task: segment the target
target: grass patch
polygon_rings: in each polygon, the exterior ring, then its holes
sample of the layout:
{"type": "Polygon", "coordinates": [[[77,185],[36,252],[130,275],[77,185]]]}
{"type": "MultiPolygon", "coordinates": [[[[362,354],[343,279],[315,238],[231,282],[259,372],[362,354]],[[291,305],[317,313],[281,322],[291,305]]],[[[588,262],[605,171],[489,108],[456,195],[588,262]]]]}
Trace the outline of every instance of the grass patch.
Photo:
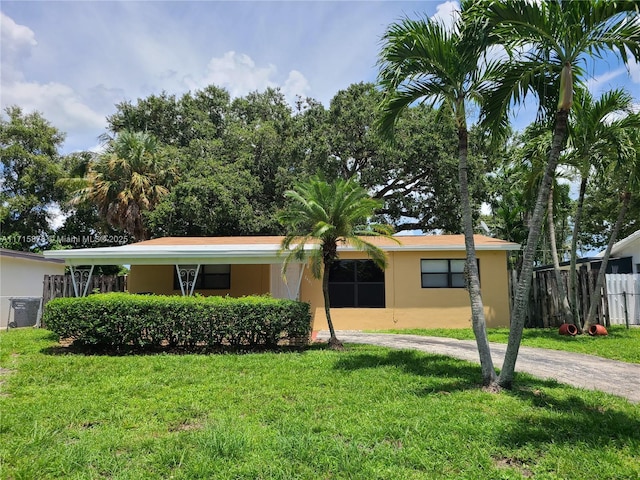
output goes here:
{"type": "MultiPolygon", "coordinates": [[[[558,335],[558,328],[548,329],[524,329],[521,345],[595,355],[600,357],[634,363],[640,363],[640,328],[628,328],[616,325],[607,329],[609,334],[605,336],[593,337],[588,335],[566,336],[558,335]]],[[[377,331],[382,333],[410,334],[424,336],[444,337],[465,340],[476,340],[471,328],[466,329],[414,329],[377,331]]],[[[487,329],[489,342],[507,343],[509,332],[508,328],[487,329]]]]}
{"type": "Polygon", "coordinates": [[[640,478],[640,406],[601,392],[583,391],[518,373],[516,390],[495,394],[483,392],[475,382],[480,378],[479,366],[463,361],[412,351],[399,351],[364,345],[350,346],[342,353],[314,347],[302,352],[210,355],[130,355],[116,356],[65,354],[55,349],[56,339],[45,330],[19,329],[0,334],[0,367],[5,368],[0,399],[0,451],[2,478],[219,479],[437,479],[534,478],[555,479],[640,478]]]}

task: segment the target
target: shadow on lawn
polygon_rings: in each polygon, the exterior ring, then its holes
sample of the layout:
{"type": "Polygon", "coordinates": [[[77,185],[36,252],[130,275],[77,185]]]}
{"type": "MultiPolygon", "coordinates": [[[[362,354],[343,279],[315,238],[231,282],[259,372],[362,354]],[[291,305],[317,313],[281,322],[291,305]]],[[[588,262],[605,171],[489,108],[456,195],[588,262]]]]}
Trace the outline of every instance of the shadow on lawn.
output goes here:
{"type": "MultiPolygon", "coordinates": [[[[544,380],[517,374],[514,388],[494,395],[508,395],[533,408],[527,410],[520,416],[509,419],[508,427],[500,432],[499,442],[507,447],[526,444],[543,451],[553,444],[564,443],[571,445],[581,443],[598,445],[615,444],[626,445],[630,439],[637,445],[640,440],[640,422],[637,415],[626,413],[615,401],[608,405],[607,397],[603,396],[600,404],[588,401],[578,395],[567,395],[567,387],[554,380],[544,380]]],[[[408,350],[394,350],[382,353],[353,352],[337,359],[334,368],[338,370],[351,371],[363,369],[394,367],[425,379],[425,386],[416,391],[417,395],[425,396],[480,389],[481,370],[479,366],[460,360],[408,350]]]]}
{"type": "Polygon", "coordinates": [[[599,445],[613,445],[617,447],[628,444],[628,440],[633,440],[636,445],[640,442],[640,422],[637,415],[627,414],[614,403],[609,405],[605,396],[602,404],[594,404],[577,395],[557,396],[553,389],[541,389],[541,382],[534,379],[525,381],[514,389],[503,393],[514,397],[529,405],[545,410],[538,415],[529,411],[518,417],[512,419],[511,427],[500,432],[500,442],[508,447],[525,444],[536,447],[542,451],[551,444],[570,444],[585,443],[599,445]]]}
{"type": "Polygon", "coordinates": [[[168,346],[146,347],[125,346],[118,348],[111,346],[90,345],[63,342],[44,348],[39,351],[46,355],[117,356],[179,355],[206,355],[231,354],[240,355],[256,353],[299,353],[311,350],[323,349],[322,346],[314,345],[293,346],[283,345],[274,347],[270,346],[262,346],[250,347],[225,345],[216,347],[202,346],[168,346]]]}
{"type": "Polygon", "coordinates": [[[362,369],[389,367],[398,368],[409,374],[432,379],[428,384],[416,391],[416,395],[428,395],[438,393],[460,391],[480,388],[481,372],[480,367],[468,362],[439,355],[434,355],[408,350],[391,350],[383,354],[365,353],[351,353],[340,357],[336,362],[334,368],[338,370],[352,371],[362,369]]]}

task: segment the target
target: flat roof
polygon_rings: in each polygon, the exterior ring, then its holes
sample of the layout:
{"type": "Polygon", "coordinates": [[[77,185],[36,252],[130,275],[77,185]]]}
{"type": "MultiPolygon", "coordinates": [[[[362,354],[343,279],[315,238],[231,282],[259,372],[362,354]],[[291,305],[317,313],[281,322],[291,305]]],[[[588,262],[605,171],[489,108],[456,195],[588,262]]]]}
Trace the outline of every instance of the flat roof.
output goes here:
{"type": "MultiPolygon", "coordinates": [[[[52,250],[43,253],[48,258],[62,259],[69,265],[144,264],[207,264],[222,263],[245,264],[265,264],[282,263],[284,256],[279,249],[284,236],[248,236],[244,237],[164,237],[122,246],[89,248],[72,250],[52,250]]],[[[366,237],[366,240],[378,246],[385,251],[465,251],[464,235],[400,235],[395,237],[400,243],[383,237],[366,237]]],[[[519,244],[480,235],[475,235],[476,250],[481,251],[494,250],[503,251],[520,250],[519,244]]],[[[337,251],[358,251],[351,245],[340,245],[337,251]]],[[[316,249],[318,245],[308,244],[306,250],[316,249]]]]}
{"type": "Polygon", "coordinates": [[[0,256],[25,259],[35,261],[60,264],[64,262],[64,260],[59,258],[46,258],[41,254],[31,252],[19,251],[12,250],[8,249],[0,248],[0,256]]]}

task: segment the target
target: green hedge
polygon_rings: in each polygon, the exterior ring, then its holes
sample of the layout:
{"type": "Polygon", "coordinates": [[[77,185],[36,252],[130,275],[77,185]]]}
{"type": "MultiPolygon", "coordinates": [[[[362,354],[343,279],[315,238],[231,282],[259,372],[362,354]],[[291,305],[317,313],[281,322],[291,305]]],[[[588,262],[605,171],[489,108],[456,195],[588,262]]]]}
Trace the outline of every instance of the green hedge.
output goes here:
{"type": "Polygon", "coordinates": [[[123,293],[94,294],[83,298],[58,298],[47,303],[43,315],[44,326],[63,338],[70,338],[83,344],[107,347],[134,347],[141,348],[166,346],[179,347],[218,347],[225,346],[248,348],[259,347],[274,347],[284,340],[298,344],[308,342],[311,325],[309,304],[301,302],[258,296],[237,298],[223,297],[192,297],[141,295],[123,293]]]}

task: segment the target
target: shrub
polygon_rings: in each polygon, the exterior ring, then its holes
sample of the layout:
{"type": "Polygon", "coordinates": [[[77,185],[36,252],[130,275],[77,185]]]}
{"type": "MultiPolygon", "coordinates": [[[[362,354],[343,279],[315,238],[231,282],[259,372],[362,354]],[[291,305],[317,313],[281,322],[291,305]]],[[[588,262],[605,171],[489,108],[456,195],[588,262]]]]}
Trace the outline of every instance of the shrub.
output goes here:
{"type": "Polygon", "coordinates": [[[227,346],[247,348],[264,347],[274,347],[284,340],[290,343],[307,343],[311,326],[309,304],[305,303],[262,296],[236,298],[224,297],[210,297],[146,296],[123,293],[108,293],[79,298],[58,298],[47,303],[43,316],[44,325],[62,338],[69,338],[84,344],[106,347],[158,347],[167,345],[177,347],[214,347],[227,346]]]}

